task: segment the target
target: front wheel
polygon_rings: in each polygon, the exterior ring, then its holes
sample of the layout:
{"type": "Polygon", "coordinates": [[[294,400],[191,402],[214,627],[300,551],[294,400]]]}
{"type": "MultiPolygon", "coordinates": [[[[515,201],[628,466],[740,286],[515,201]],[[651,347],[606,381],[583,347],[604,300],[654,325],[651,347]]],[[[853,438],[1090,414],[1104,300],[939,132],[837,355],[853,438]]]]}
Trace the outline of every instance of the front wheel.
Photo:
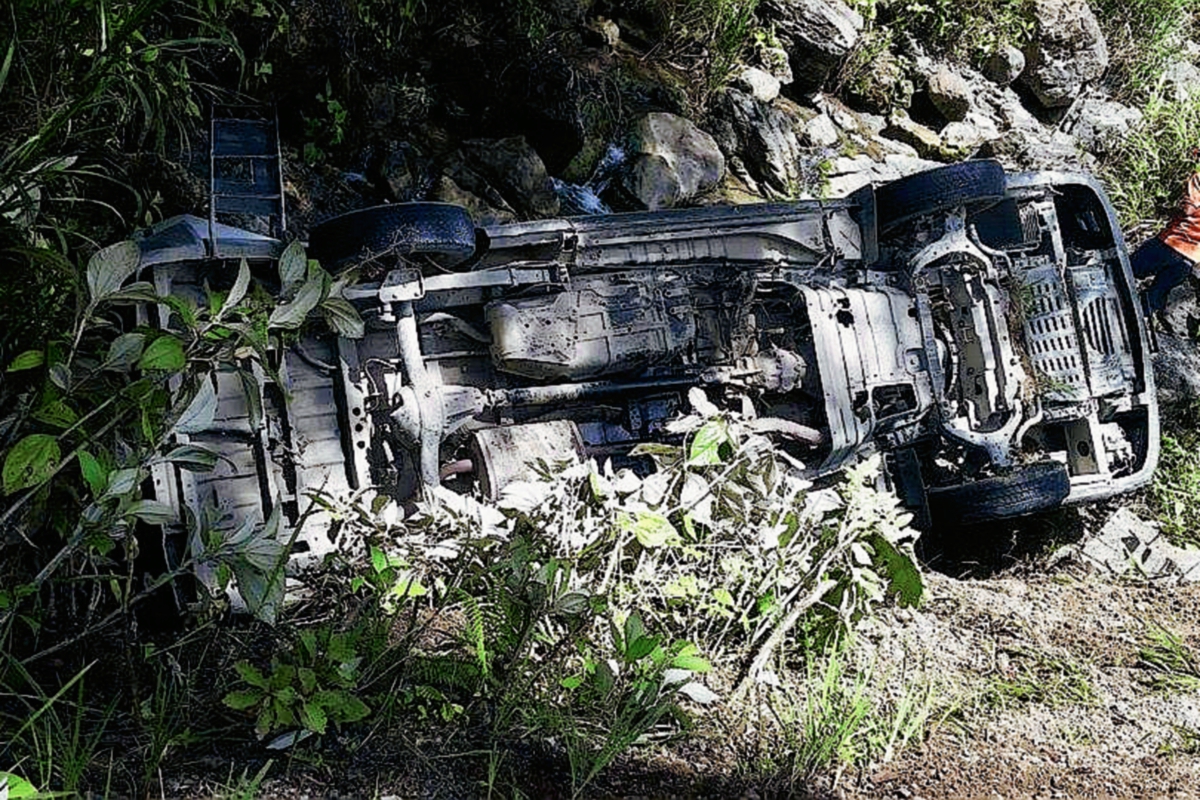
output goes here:
{"type": "Polygon", "coordinates": [[[958,525],[1001,520],[1049,510],[1060,506],[1069,494],[1070,482],[1066,466],[1056,461],[1044,461],[1018,468],[1009,474],[991,477],[955,486],[928,489],[928,502],[933,525],[943,529],[958,525]]]}

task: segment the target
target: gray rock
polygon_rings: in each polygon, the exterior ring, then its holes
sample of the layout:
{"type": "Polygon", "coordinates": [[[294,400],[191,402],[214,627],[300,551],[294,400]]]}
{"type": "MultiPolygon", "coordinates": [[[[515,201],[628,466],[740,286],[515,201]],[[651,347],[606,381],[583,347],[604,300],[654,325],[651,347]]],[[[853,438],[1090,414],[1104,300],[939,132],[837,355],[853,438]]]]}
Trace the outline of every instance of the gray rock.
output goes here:
{"type": "Polygon", "coordinates": [[[1168,99],[1182,102],[1200,93],[1200,68],[1188,61],[1177,61],[1165,69],[1160,79],[1162,90],[1168,99]]]}
{"type": "Polygon", "coordinates": [[[803,92],[818,89],[829,75],[856,44],[864,25],[863,17],[841,0],[764,0],[757,9],[759,19],[768,25],[774,24],[776,34],[788,53],[797,89],[803,92]]]}
{"type": "Polygon", "coordinates": [[[1105,153],[1128,134],[1131,128],[1142,120],[1142,112],[1114,101],[1095,98],[1090,98],[1081,101],[1076,105],[1063,125],[1063,129],[1077,138],[1081,147],[1093,153],[1105,153]]]}
{"type": "Polygon", "coordinates": [[[1100,531],[1079,543],[1077,551],[1082,560],[1116,577],[1129,575],[1139,579],[1149,579],[1172,584],[1200,582],[1200,550],[1180,548],[1167,540],[1156,526],[1141,519],[1129,508],[1120,508],[1109,519],[1100,531]]]}
{"type": "Polygon", "coordinates": [[[964,77],[944,64],[928,76],[928,93],[931,101],[941,114],[950,122],[959,122],[965,119],[972,107],[974,94],[964,77]]]}
{"type": "Polygon", "coordinates": [[[1087,171],[1095,165],[1095,158],[1082,152],[1075,137],[1061,131],[1053,131],[1040,127],[1034,128],[1013,128],[980,146],[978,156],[998,159],[1007,169],[1016,171],[1065,169],[1087,171]]]}
{"type": "Polygon", "coordinates": [[[794,83],[794,76],[792,71],[788,54],[785,48],[768,45],[764,43],[757,48],[757,57],[760,67],[777,79],[783,85],[788,85],[794,83]]]}
{"type": "Polygon", "coordinates": [[[769,103],[779,96],[781,88],[781,81],[769,72],[756,67],[746,67],[733,79],[733,85],[737,88],[748,93],[757,100],[764,103],[769,103]]]}
{"type": "Polygon", "coordinates": [[[521,135],[498,140],[484,139],[464,142],[462,150],[474,171],[485,179],[513,207],[523,215],[530,217],[551,217],[559,214],[559,201],[544,164],[536,152],[521,135]]]}
{"type": "Polygon", "coordinates": [[[477,225],[484,226],[509,223],[516,221],[516,215],[511,209],[497,208],[491,205],[477,195],[460,187],[452,178],[442,175],[434,185],[430,193],[430,199],[462,206],[468,210],[477,225]]]}
{"type": "Polygon", "coordinates": [[[1046,108],[1066,107],[1074,101],[1085,84],[1100,77],[1108,65],[1109,57],[1107,46],[1099,24],[1086,0],[1035,0],[1034,11],[1036,29],[1034,39],[1025,51],[1027,66],[1019,79],[1046,108]]]}
{"type": "Polygon", "coordinates": [[[801,151],[796,129],[799,122],[796,118],[776,107],[763,103],[748,95],[735,89],[726,91],[724,102],[727,117],[731,124],[733,142],[730,151],[739,157],[752,184],[764,195],[786,197],[793,196],[800,181],[799,163],[801,151]]]}
{"type": "Polygon", "coordinates": [[[1026,59],[1021,50],[1011,45],[1002,46],[988,58],[983,67],[983,75],[990,81],[1002,87],[1007,87],[1020,76],[1026,66],[1026,59]]]}
{"type": "Polygon", "coordinates": [[[884,136],[913,147],[919,156],[930,157],[936,157],[941,155],[943,150],[943,141],[937,132],[913,120],[904,111],[896,111],[889,118],[889,123],[883,132],[884,136]]]}
{"type": "Polygon", "coordinates": [[[664,112],[652,112],[635,121],[629,134],[629,165],[620,182],[623,189],[638,205],[651,210],[670,207],[686,202],[718,185],[725,172],[724,158],[713,137],[682,117],[664,112]]]}
{"type": "Polygon", "coordinates": [[[950,122],[938,132],[948,152],[960,156],[971,154],[986,142],[999,137],[999,133],[989,119],[984,117],[979,120],[980,124],[970,121],[950,122]]]}
{"type": "Polygon", "coordinates": [[[941,164],[920,158],[898,155],[888,155],[879,162],[866,154],[851,158],[843,157],[834,159],[828,180],[827,195],[831,197],[842,197],[850,194],[865,185],[893,180],[936,167],[941,164]]]}
{"type": "Polygon", "coordinates": [[[831,147],[837,144],[839,140],[839,133],[837,127],[829,116],[822,113],[814,117],[803,125],[804,137],[808,144],[817,147],[831,147]]]}
{"type": "Polygon", "coordinates": [[[1200,395],[1200,354],[1195,343],[1184,337],[1161,333],[1158,336],[1159,351],[1153,355],[1153,364],[1157,391],[1160,403],[1164,405],[1186,406],[1200,395]]]}

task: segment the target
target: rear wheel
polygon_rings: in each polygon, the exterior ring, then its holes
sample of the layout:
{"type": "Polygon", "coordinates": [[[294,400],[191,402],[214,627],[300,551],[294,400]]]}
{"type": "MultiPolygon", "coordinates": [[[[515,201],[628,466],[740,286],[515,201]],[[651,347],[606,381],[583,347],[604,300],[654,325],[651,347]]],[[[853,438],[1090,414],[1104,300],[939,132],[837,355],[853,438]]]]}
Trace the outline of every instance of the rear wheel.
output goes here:
{"type": "Polygon", "coordinates": [[[993,203],[1003,199],[1006,180],[1003,168],[995,161],[979,160],[950,165],[915,174],[878,187],[875,194],[879,226],[882,231],[887,231],[917,216],[950,210],[958,206],[993,203]]]}
{"type": "Polygon", "coordinates": [[[1018,468],[1008,475],[995,476],[956,486],[928,489],[928,500],[933,526],[944,529],[956,525],[1001,520],[1049,510],[1060,506],[1069,494],[1070,486],[1069,476],[1065,465],[1054,461],[1045,461],[1018,468]]]}
{"type": "Polygon", "coordinates": [[[362,209],[334,217],[314,227],[310,236],[308,253],[328,269],[335,269],[382,256],[423,254],[433,256],[442,266],[451,267],[468,260],[475,253],[476,229],[470,214],[459,206],[441,203],[400,203],[362,209]]]}

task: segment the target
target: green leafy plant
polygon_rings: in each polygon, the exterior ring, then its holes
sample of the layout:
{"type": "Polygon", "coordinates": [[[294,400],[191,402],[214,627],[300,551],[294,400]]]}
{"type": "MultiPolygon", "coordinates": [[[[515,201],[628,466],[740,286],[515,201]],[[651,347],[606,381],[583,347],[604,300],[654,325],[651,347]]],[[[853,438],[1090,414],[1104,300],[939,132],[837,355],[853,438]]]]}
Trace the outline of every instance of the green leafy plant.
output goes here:
{"type": "Polygon", "coordinates": [[[231,690],[223,699],[223,703],[232,709],[255,715],[255,730],[260,738],[274,732],[297,728],[317,734],[325,734],[330,722],[338,725],[360,721],[370,715],[370,709],[357,695],[361,661],[353,635],[322,629],[301,631],[295,646],[274,658],[270,671],[265,673],[245,660],[234,665],[244,689],[231,690]]]}

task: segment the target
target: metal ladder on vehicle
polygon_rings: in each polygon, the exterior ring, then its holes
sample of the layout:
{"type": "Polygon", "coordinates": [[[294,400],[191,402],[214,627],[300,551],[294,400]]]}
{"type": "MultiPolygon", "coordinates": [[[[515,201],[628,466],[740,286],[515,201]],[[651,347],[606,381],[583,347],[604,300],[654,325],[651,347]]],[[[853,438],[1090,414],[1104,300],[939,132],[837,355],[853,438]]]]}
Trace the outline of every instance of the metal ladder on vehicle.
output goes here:
{"type": "Polygon", "coordinates": [[[265,224],[270,235],[277,238],[281,237],[286,227],[281,160],[277,120],[274,111],[260,106],[214,105],[211,120],[209,238],[216,258],[222,258],[215,230],[218,224],[229,224],[246,229],[246,217],[258,218],[265,224]]]}

